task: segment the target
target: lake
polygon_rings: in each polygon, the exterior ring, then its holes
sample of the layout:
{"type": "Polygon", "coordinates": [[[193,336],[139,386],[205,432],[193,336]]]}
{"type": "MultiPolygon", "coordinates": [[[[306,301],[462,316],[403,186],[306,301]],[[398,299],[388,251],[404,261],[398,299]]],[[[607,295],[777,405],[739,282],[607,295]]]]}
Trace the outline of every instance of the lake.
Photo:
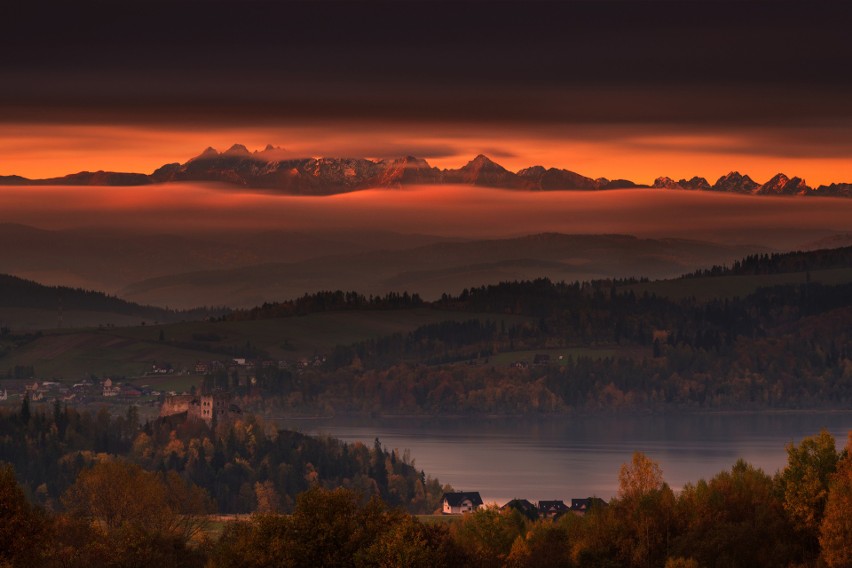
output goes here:
{"type": "Polygon", "coordinates": [[[630,460],[633,450],[642,451],[661,465],[665,480],[677,491],[684,485],[729,469],[740,457],[771,475],[786,464],[786,444],[817,433],[825,426],[834,436],[840,449],[845,445],[847,432],[852,429],[852,411],[836,412],[754,412],[648,415],[594,415],[540,419],[520,418],[382,418],[288,419],[275,422],[282,427],[301,431],[307,434],[326,434],[349,442],[360,441],[371,446],[377,436],[387,449],[410,450],[418,468],[459,490],[480,492],[485,502],[502,504],[515,497],[536,500],[581,498],[596,495],[608,500],[617,493],[619,465],[630,460]]]}

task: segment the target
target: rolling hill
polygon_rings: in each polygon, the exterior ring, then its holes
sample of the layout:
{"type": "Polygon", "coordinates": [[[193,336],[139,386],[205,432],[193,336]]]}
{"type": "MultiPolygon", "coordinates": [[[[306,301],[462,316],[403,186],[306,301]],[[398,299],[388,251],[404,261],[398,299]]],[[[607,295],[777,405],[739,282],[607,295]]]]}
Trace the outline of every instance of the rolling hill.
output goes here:
{"type": "MultiPolygon", "coordinates": [[[[0,239],[6,246],[0,247],[0,272],[48,284],[96,289],[114,293],[126,286],[140,280],[186,272],[239,268],[274,262],[297,262],[323,256],[357,254],[381,247],[386,249],[407,248],[453,240],[431,235],[409,234],[404,235],[380,230],[352,232],[325,230],[309,233],[284,230],[182,232],[148,232],[103,228],[85,228],[49,230],[13,223],[0,223],[0,239]]],[[[202,303],[189,301],[181,304],[185,307],[198,307],[202,303]]],[[[158,305],[172,307],[176,305],[166,300],[158,305]]]]}
{"type": "Polygon", "coordinates": [[[154,278],[133,283],[120,290],[120,295],[134,301],[171,306],[202,305],[227,305],[231,307],[250,307],[264,302],[282,300],[310,292],[339,289],[356,290],[365,294],[381,295],[391,291],[407,291],[420,294],[425,299],[434,299],[445,293],[454,293],[466,287],[501,281],[547,277],[553,280],[586,280],[617,277],[647,276],[653,279],[672,277],[706,266],[731,262],[747,254],[766,251],[764,247],[727,245],[682,239],[644,239],[623,235],[570,235],[549,233],[514,238],[438,243],[402,250],[379,250],[356,254],[330,256],[289,263],[270,263],[237,269],[200,271],[154,278]]]}
{"type": "Polygon", "coordinates": [[[0,274],[0,324],[16,330],[25,329],[47,329],[59,327],[89,327],[107,325],[134,325],[142,321],[155,322],[172,322],[191,319],[198,319],[220,314],[222,310],[214,311],[202,309],[187,311],[178,311],[130,302],[97,291],[61,286],[47,286],[10,275],[0,274]]]}
{"type": "MultiPolygon", "coordinates": [[[[449,322],[463,324],[472,320],[501,329],[525,330],[535,336],[546,331],[538,327],[542,320],[522,306],[542,304],[555,317],[567,317],[571,311],[553,310],[553,298],[525,296],[508,302],[508,309],[487,309],[463,298],[493,294],[484,288],[415,308],[394,309],[376,305],[327,310],[284,317],[275,315],[286,311],[263,308],[226,317],[202,319],[204,312],[173,312],[130,303],[95,292],[42,286],[15,278],[1,277],[3,305],[0,314],[12,309],[23,312],[44,310],[44,304],[62,293],[68,307],[103,317],[127,317],[128,321],[96,329],[55,329],[55,319],[50,319],[41,333],[0,335],[0,374],[16,367],[33,367],[39,378],[67,380],[88,376],[140,376],[151,370],[152,364],[167,364],[190,372],[181,376],[181,384],[190,384],[195,361],[250,356],[290,361],[332,354],[337,347],[379,341],[375,345],[394,345],[387,338],[430,328],[427,335],[449,322]]],[[[677,314],[676,304],[665,303],[686,300],[694,304],[715,298],[743,298],[761,288],[811,283],[825,290],[852,282],[852,266],[848,265],[852,248],[841,249],[773,255],[752,255],[728,266],[702,270],[686,277],[649,282],[623,283],[618,292],[640,298],[645,292],[658,296],[650,304],[666,305],[677,314]]],[[[565,344],[565,337],[549,340],[539,345],[520,339],[516,349],[503,345],[496,361],[506,363],[559,347],[559,354],[645,356],[648,349],[631,343],[565,344]]],[[[584,238],[548,235],[541,235],[502,244],[507,255],[513,254],[513,247],[529,247],[538,240],[557,251],[569,246],[579,250],[584,238]]],[[[636,247],[663,246],[624,237],[586,238],[585,249],[587,254],[606,243],[631,243],[636,247]]],[[[419,340],[410,339],[405,349],[416,349],[419,340]]],[[[546,292],[555,290],[546,280],[540,280],[546,292]]],[[[466,244],[476,250],[484,245],[475,242],[466,244]]],[[[489,288],[511,291],[512,285],[489,288]]],[[[536,288],[522,284],[530,294],[536,288]]],[[[572,328],[574,333],[585,333],[582,328],[572,328]]]]}

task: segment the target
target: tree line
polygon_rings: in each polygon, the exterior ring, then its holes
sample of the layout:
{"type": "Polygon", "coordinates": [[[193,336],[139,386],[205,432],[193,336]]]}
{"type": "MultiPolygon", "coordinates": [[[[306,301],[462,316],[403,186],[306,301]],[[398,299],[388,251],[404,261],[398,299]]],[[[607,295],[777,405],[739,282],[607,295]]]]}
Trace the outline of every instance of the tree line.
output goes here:
{"type": "Polygon", "coordinates": [[[0,274],[0,306],[9,306],[17,308],[28,308],[106,312],[130,315],[157,321],[188,321],[220,315],[227,310],[220,308],[199,308],[188,310],[174,310],[130,302],[98,291],[64,286],[46,286],[33,281],[6,274],[0,274]]]}
{"type": "Polygon", "coordinates": [[[783,253],[766,253],[749,255],[740,260],[734,262],[730,267],[715,265],[708,269],[700,269],[684,276],[684,278],[696,278],[712,276],[775,274],[798,272],[805,272],[838,268],[847,268],[852,266],[852,246],[814,251],[794,251],[783,253]]]}
{"type": "Polygon", "coordinates": [[[322,291],[311,294],[307,293],[296,299],[279,302],[267,302],[261,305],[250,309],[234,310],[222,316],[221,321],[238,321],[289,317],[331,311],[374,310],[410,309],[422,306],[426,304],[418,294],[391,292],[384,295],[369,296],[353,291],[322,291]]]}
{"type": "Polygon", "coordinates": [[[542,279],[474,288],[440,301],[447,308],[492,314],[484,318],[428,324],[408,333],[399,333],[334,348],[324,366],[296,372],[285,370],[258,370],[256,385],[232,385],[244,404],[264,411],[434,413],[482,412],[489,413],[567,412],[573,410],[691,408],[764,408],[845,407],[852,402],[852,334],[848,323],[852,314],[852,284],[829,286],[815,283],[762,288],[745,297],[700,302],[693,299],[674,300],[600,285],[555,283],[542,279]],[[565,355],[546,364],[515,367],[493,363],[498,354],[537,350],[565,355]],[[586,350],[572,353],[577,347],[596,348],[600,356],[586,350]],[[508,320],[500,314],[526,317],[508,320]]]}
{"type": "Polygon", "coordinates": [[[0,464],[0,566],[137,566],[249,568],[316,566],[350,568],[383,567],[526,567],[729,568],[761,566],[792,566],[840,568],[852,565],[852,431],[844,450],[838,453],[833,436],[824,431],[787,447],[788,465],[772,476],[742,460],[709,479],[690,483],[677,493],[669,487],[658,464],[638,451],[620,468],[618,495],[607,504],[599,500],[581,517],[568,513],[554,519],[529,519],[516,508],[491,505],[447,522],[425,521],[356,490],[315,484],[298,496],[291,514],[258,512],[247,519],[228,523],[218,535],[210,531],[208,512],[214,509],[206,492],[173,471],[152,473],[127,460],[107,456],[80,472],[53,511],[30,503],[11,466],[0,464]]]}

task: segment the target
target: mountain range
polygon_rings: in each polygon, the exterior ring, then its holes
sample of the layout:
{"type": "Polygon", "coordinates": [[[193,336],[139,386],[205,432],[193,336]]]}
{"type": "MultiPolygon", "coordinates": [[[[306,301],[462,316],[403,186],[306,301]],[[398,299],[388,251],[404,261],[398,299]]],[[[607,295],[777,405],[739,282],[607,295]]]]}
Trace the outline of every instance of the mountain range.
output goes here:
{"type": "Polygon", "coordinates": [[[704,177],[676,180],[666,177],[658,177],[650,187],[624,179],[590,178],[569,170],[534,166],[512,172],[481,154],[459,169],[441,169],[432,166],[424,159],[410,156],[394,159],[373,160],[362,158],[292,158],[279,148],[269,145],[264,150],[251,152],[244,145],[236,144],[224,152],[210,148],[184,163],[167,163],[150,174],[98,171],[78,173],[56,178],[30,179],[14,175],[0,176],[0,185],[75,185],[120,186],[175,182],[222,182],[248,188],[273,190],[281,193],[299,195],[328,195],[378,187],[389,188],[420,184],[462,184],[531,191],[570,190],[596,190],[647,187],[670,189],[697,190],[763,195],[794,195],[852,197],[852,183],[834,183],[813,188],[800,178],[777,174],[763,185],[735,171],[720,177],[712,186],[704,177]]]}

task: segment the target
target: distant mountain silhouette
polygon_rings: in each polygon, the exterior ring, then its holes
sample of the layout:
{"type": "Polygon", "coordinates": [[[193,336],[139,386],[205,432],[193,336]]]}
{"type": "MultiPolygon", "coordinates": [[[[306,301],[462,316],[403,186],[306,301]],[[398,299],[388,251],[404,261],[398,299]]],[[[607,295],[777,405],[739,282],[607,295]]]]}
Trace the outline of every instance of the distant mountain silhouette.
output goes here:
{"type": "Polygon", "coordinates": [[[783,173],[779,173],[763,184],[757,183],[747,175],[743,175],[735,170],[722,176],[711,186],[704,178],[694,177],[689,180],[682,179],[677,181],[667,177],[660,177],[656,179],[652,187],[656,188],[673,189],[704,190],[734,193],[761,195],[790,195],[813,196],[852,197],[852,184],[846,183],[834,183],[828,186],[822,185],[815,189],[807,185],[804,179],[797,177],[790,178],[783,173]]]}
{"type": "Polygon", "coordinates": [[[770,252],[764,247],[753,245],[731,245],[676,238],[639,238],[627,235],[595,235],[543,233],[517,237],[436,243],[399,250],[378,249],[355,254],[339,254],[293,262],[270,262],[238,269],[189,271],[141,280],[118,290],[119,296],[138,302],[159,305],[184,306],[201,304],[247,307],[311,292],[340,288],[357,290],[365,294],[380,295],[394,291],[409,291],[429,300],[437,298],[446,292],[456,292],[468,286],[504,281],[529,279],[545,276],[555,281],[589,280],[603,278],[639,276],[662,278],[677,276],[710,265],[730,263],[749,254],[770,252]]]}
{"type": "MultiPolygon", "coordinates": [[[[376,161],[363,158],[293,158],[280,148],[269,145],[263,150],[251,152],[244,145],[235,144],[222,153],[211,147],[184,163],[167,163],[150,174],[97,171],[86,171],[55,178],[29,179],[13,175],[0,177],[0,185],[79,185],[120,186],[175,182],[221,182],[248,188],[265,189],[287,194],[306,195],[327,195],[378,187],[395,187],[420,184],[467,184],[479,186],[531,191],[574,190],[596,190],[647,187],[625,179],[590,178],[566,169],[548,168],[538,165],[511,172],[481,153],[459,169],[440,169],[432,166],[424,159],[411,156],[376,161]]],[[[676,180],[659,176],[651,187],[669,189],[700,190],[762,195],[802,195],[852,197],[852,183],[834,183],[813,189],[802,179],[778,174],[764,184],[757,183],[748,176],[734,171],[721,177],[711,186],[704,177],[676,180]]]]}

